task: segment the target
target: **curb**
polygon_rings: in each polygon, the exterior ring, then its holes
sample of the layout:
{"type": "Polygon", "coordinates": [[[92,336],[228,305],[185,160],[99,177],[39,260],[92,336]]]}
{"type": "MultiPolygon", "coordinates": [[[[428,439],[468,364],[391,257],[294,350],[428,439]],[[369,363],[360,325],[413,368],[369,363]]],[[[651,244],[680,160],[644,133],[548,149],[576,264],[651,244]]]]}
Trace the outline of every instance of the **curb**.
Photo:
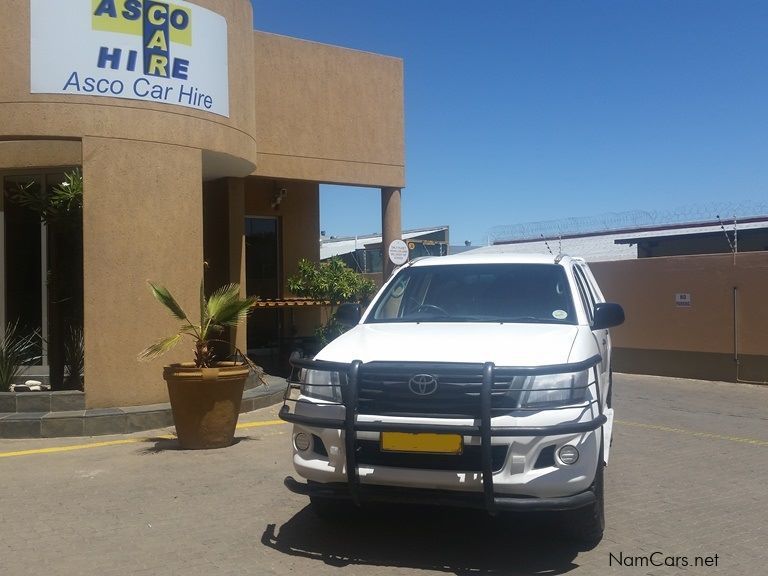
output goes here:
{"type": "MultiPolygon", "coordinates": [[[[115,408],[38,411],[0,413],[0,439],[15,439],[72,437],[126,434],[173,426],[173,420],[169,403],[150,405],[115,408]]],[[[287,384],[285,378],[263,374],[267,385],[250,388],[244,391],[240,412],[242,414],[282,402],[287,384]]],[[[18,393],[35,395],[39,393],[18,393]]]]}

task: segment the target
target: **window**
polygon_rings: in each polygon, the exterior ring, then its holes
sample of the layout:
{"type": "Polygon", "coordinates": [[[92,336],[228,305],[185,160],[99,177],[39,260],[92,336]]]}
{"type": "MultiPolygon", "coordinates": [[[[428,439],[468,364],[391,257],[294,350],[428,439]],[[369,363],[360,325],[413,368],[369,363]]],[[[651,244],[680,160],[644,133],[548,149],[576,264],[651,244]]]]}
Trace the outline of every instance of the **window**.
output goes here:
{"type": "Polygon", "coordinates": [[[401,271],[385,293],[377,302],[369,317],[369,322],[430,322],[453,321],[457,322],[548,323],[576,324],[571,294],[565,272],[561,266],[546,264],[467,264],[461,265],[442,265],[409,267],[401,271]]]}

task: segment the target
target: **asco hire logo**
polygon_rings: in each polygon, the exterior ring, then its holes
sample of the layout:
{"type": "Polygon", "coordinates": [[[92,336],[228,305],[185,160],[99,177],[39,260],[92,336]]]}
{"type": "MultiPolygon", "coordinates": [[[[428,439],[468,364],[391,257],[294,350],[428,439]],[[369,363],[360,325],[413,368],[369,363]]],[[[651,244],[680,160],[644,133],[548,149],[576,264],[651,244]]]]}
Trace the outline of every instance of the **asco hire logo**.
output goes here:
{"type": "Polygon", "coordinates": [[[193,50],[193,11],[190,6],[152,0],[91,0],[91,31],[101,33],[102,40],[94,57],[96,69],[110,74],[85,76],[74,70],[68,77],[62,91],[77,93],[151,100],[209,110],[214,108],[214,97],[201,91],[197,86],[188,82],[192,69],[190,54],[196,54],[193,50]],[[136,39],[129,41],[130,35],[136,39]]]}

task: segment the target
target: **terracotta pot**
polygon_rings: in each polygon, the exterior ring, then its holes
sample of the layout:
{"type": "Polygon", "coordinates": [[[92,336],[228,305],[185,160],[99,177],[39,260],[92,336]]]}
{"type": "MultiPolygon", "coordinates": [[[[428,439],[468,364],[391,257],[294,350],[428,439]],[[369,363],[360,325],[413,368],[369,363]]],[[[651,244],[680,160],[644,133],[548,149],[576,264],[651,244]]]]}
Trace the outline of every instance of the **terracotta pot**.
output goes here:
{"type": "Polygon", "coordinates": [[[226,447],[232,444],[241,404],[245,381],[249,372],[246,366],[232,362],[222,362],[211,368],[196,368],[193,363],[176,364],[165,367],[163,375],[167,383],[173,417],[179,443],[182,449],[205,449],[226,447]]]}

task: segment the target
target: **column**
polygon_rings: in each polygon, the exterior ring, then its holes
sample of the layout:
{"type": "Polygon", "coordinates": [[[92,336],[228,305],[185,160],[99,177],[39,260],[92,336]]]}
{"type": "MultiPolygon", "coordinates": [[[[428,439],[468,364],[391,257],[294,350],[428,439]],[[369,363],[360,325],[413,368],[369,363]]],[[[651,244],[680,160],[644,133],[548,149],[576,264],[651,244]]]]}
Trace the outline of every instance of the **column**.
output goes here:
{"type": "Polygon", "coordinates": [[[192,148],[148,142],[87,137],[83,141],[84,202],[83,208],[85,373],[86,407],[91,408],[140,405],[167,402],[167,392],[162,376],[163,365],[192,359],[191,342],[185,342],[161,358],[148,362],[137,361],[137,354],[150,344],[177,331],[180,324],[152,296],[146,280],[152,280],[166,286],[194,321],[199,315],[199,285],[203,271],[202,164],[200,151],[192,148]]]}
{"type": "Polygon", "coordinates": [[[382,208],[381,212],[382,218],[382,234],[383,280],[386,281],[391,274],[394,268],[394,264],[389,260],[388,253],[389,244],[394,240],[402,238],[401,213],[401,190],[398,188],[388,188],[386,187],[381,189],[381,194],[382,208]]]}
{"type": "MultiPolygon", "coordinates": [[[[228,260],[229,274],[228,283],[239,283],[241,297],[245,297],[246,293],[245,246],[244,234],[245,214],[245,180],[241,178],[228,178],[228,240],[229,256],[228,260]]],[[[246,322],[242,322],[236,327],[230,329],[231,343],[243,353],[247,353],[247,329],[246,322]]]]}

